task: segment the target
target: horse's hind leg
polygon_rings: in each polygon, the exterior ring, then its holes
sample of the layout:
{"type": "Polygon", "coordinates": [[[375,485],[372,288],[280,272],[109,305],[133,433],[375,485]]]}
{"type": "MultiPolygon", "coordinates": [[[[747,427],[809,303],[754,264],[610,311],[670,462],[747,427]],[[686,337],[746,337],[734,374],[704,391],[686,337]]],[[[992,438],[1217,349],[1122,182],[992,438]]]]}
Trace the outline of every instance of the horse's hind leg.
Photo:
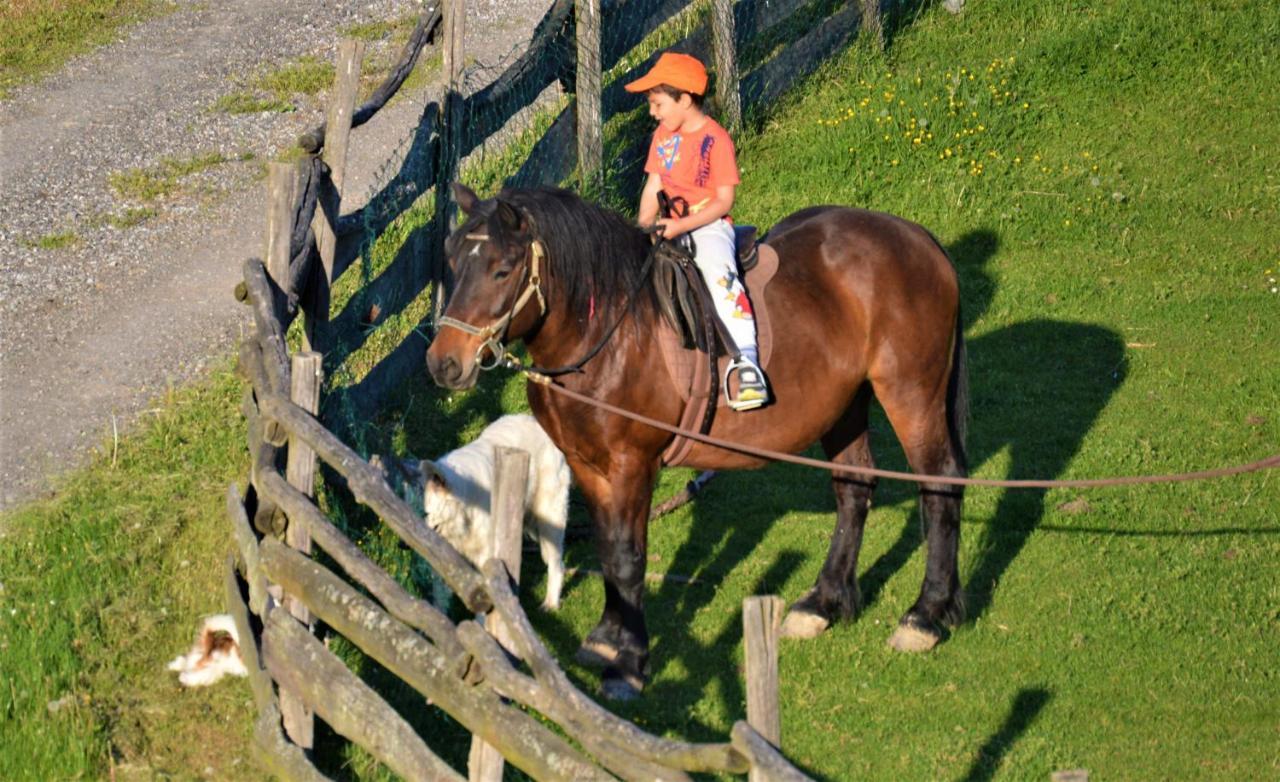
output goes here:
{"type": "MultiPolygon", "coordinates": [[[[920,510],[926,543],[926,572],[918,599],[902,618],[888,643],[894,650],[915,652],[931,650],[942,638],[942,626],[956,624],[963,619],[963,597],[958,574],[958,554],[963,487],[939,483],[922,483],[920,487],[920,510]]],[[[954,433],[949,430],[945,403],[909,408],[877,389],[881,402],[903,445],[910,464],[915,473],[964,478],[966,471],[962,447],[954,441],[954,433]]]]}
{"type": "MultiPolygon", "coordinates": [[[[781,628],[783,637],[808,638],[820,634],[835,621],[854,616],[861,605],[857,581],[857,563],[866,519],[876,484],[876,478],[833,473],[833,487],[836,495],[837,519],[828,554],[815,586],[791,607],[781,628]]],[[[875,466],[870,449],[867,421],[870,391],[864,384],[844,417],[821,440],[828,458],[840,464],[863,467],[875,466]]]]}

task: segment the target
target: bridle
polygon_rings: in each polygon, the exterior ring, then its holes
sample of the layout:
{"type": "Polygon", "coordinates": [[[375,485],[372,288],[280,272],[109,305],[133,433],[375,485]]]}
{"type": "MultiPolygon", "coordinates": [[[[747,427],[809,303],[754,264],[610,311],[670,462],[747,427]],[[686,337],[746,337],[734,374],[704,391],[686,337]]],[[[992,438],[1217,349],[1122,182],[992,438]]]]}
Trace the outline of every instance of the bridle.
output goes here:
{"type": "MultiPolygon", "coordinates": [[[[634,287],[627,299],[627,307],[604,333],[597,343],[574,363],[558,367],[524,366],[503,344],[509,324],[533,296],[537,297],[540,317],[547,314],[546,300],[541,288],[540,262],[547,255],[541,240],[531,239],[528,254],[528,279],[525,287],[504,316],[484,327],[477,327],[449,316],[441,316],[436,322],[436,331],[443,327],[452,327],[471,335],[479,336],[482,342],[477,349],[475,360],[478,368],[483,372],[505,366],[538,376],[544,379],[582,371],[582,367],[601,352],[626,317],[632,310],[643,286],[649,283],[657,244],[653,246],[647,254],[634,287]],[[483,356],[487,349],[492,357],[487,364],[483,356]]],[[[485,242],[492,240],[488,234],[470,233],[464,235],[464,239],[485,242]]]]}
{"type": "MultiPolygon", "coordinates": [[[[507,353],[504,343],[508,326],[533,296],[537,298],[540,316],[545,315],[547,310],[545,297],[541,288],[540,261],[546,256],[542,242],[535,238],[530,242],[526,266],[528,277],[525,287],[504,316],[483,327],[478,327],[448,316],[442,316],[436,321],[437,328],[452,327],[470,335],[479,336],[482,341],[476,352],[476,362],[479,369],[488,371],[501,365],[507,353]],[[487,349],[491,356],[490,362],[486,364],[484,354],[487,349]]],[[[488,242],[492,239],[488,234],[470,233],[463,237],[467,240],[488,242]]]]}

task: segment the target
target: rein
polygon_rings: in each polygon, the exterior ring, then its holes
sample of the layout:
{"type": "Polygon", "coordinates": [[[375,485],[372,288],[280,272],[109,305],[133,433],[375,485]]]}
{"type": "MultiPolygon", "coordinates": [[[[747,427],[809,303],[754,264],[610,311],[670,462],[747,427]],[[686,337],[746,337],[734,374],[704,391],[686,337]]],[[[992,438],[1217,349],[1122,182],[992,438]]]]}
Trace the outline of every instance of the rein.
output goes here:
{"type": "Polygon", "coordinates": [[[631,312],[642,288],[647,281],[653,264],[654,250],[651,249],[646,255],[646,259],[642,267],[636,285],[630,293],[627,306],[623,312],[605,332],[595,346],[575,362],[561,367],[549,368],[534,366],[524,367],[514,355],[507,353],[504,361],[508,367],[516,367],[548,377],[555,377],[582,371],[582,367],[591,360],[604,348],[623,321],[631,312]]]}

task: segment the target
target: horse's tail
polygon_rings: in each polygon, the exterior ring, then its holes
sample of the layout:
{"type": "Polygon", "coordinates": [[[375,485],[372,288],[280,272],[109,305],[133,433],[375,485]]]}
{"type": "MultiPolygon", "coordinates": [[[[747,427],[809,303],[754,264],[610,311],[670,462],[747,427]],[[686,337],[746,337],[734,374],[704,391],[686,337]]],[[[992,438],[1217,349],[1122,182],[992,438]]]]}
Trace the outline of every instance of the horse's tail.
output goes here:
{"type": "Polygon", "coordinates": [[[955,447],[957,461],[961,469],[967,473],[967,463],[966,442],[969,411],[969,393],[968,386],[967,353],[959,307],[957,311],[951,368],[947,394],[947,410],[949,433],[955,447]]]}

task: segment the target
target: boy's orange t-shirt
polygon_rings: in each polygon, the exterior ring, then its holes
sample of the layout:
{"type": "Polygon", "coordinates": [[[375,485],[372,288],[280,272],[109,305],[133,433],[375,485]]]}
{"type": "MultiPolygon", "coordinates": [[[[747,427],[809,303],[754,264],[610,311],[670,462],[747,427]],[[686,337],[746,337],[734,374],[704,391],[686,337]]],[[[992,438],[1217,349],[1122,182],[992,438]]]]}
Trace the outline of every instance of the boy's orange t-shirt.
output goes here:
{"type": "Polygon", "coordinates": [[[734,146],[726,130],[709,116],[701,128],[693,132],[672,132],[659,125],[654,134],[645,168],[647,174],[659,173],[664,191],[672,198],[681,197],[687,201],[691,215],[697,212],[714,196],[716,186],[737,185],[740,181],[734,146]]]}

